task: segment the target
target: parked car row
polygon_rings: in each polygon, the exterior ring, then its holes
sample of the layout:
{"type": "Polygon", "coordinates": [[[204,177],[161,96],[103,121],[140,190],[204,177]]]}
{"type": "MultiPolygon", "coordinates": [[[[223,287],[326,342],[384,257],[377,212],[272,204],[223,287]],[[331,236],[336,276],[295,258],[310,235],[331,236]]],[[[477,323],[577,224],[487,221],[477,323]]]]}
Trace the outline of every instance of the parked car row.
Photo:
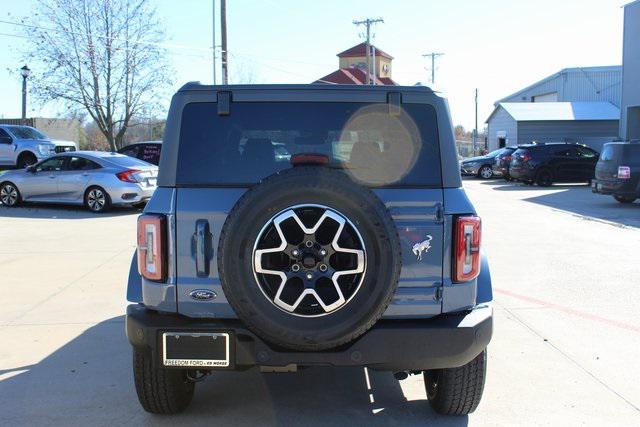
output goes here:
{"type": "Polygon", "coordinates": [[[605,144],[601,154],[583,144],[559,142],[526,144],[515,147],[505,147],[481,156],[474,157],[463,160],[460,165],[462,175],[470,175],[485,179],[500,176],[509,181],[514,180],[530,185],[549,186],[555,183],[589,182],[594,193],[611,195],[620,203],[631,203],[640,197],[640,140],[630,142],[614,142],[605,144]]]}

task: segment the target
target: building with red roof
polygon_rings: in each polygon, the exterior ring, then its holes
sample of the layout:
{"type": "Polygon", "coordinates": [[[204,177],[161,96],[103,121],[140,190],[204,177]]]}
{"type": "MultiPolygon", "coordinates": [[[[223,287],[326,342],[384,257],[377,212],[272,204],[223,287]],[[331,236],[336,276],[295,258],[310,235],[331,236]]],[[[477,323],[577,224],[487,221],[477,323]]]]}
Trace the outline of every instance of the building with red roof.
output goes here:
{"type": "MultiPolygon", "coordinates": [[[[366,43],[363,42],[344,51],[337,54],[339,61],[339,69],[315,81],[314,83],[337,84],[366,84],[367,79],[366,64],[366,43]]],[[[371,79],[372,84],[381,85],[398,85],[391,79],[393,57],[375,46],[370,45],[372,61],[371,79]]]]}

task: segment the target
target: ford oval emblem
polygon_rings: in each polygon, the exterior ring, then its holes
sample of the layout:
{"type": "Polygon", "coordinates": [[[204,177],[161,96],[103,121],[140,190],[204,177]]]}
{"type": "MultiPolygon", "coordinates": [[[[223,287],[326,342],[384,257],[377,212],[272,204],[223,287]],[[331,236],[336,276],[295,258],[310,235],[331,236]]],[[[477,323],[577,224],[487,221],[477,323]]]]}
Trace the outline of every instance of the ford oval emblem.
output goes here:
{"type": "Polygon", "coordinates": [[[210,290],[202,289],[198,289],[190,292],[189,294],[192,299],[200,301],[206,301],[214,299],[218,296],[217,295],[214,291],[210,290]]]}

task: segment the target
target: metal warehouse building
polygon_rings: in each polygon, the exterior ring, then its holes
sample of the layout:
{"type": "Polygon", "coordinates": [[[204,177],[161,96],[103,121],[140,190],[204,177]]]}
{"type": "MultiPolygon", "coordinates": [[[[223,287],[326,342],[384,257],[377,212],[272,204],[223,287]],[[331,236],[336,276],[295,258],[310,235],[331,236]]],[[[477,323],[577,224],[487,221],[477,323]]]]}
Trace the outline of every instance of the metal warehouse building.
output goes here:
{"type": "Polygon", "coordinates": [[[620,128],[620,137],[626,140],[640,139],[640,0],[625,5],[624,13],[624,34],[623,57],[623,77],[622,100],[620,128]]]}
{"type": "Polygon", "coordinates": [[[598,150],[603,143],[616,138],[619,132],[619,125],[621,98],[622,66],[608,66],[603,67],[567,68],[496,102],[494,110],[487,120],[488,130],[488,149],[492,150],[505,146],[513,146],[533,142],[582,142],[598,150]]]}

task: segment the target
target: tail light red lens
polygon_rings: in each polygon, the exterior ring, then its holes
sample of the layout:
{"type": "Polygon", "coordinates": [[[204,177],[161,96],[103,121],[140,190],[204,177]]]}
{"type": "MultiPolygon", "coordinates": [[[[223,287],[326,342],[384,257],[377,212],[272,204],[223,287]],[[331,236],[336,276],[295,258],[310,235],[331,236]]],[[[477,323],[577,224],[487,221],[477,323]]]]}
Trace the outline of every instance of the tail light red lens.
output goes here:
{"type": "Polygon", "coordinates": [[[631,175],[630,171],[630,167],[626,166],[620,166],[618,167],[617,178],[620,179],[630,179],[631,175]]]}
{"type": "Polygon", "coordinates": [[[162,215],[143,214],[138,218],[137,235],[137,252],[139,273],[146,279],[154,281],[164,281],[166,278],[167,264],[166,249],[166,217],[162,215]]]}
{"type": "Polygon", "coordinates": [[[531,155],[529,153],[525,153],[521,155],[521,160],[524,164],[525,163],[531,160],[531,155]]]}
{"type": "Polygon", "coordinates": [[[136,173],[140,171],[131,169],[116,174],[116,175],[120,181],[126,182],[135,183],[139,182],[134,175],[136,173]]]}
{"type": "Polygon", "coordinates": [[[510,155],[506,156],[504,158],[505,161],[510,162],[512,160],[512,156],[510,155]]]}
{"type": "Polygon", "coordinates": [[[466,282],[474,279],[479,275],[480,269],[481,221],[479,217],[475,216],[456,217],[455,228],[454,279],[455,282],[466,282]]]}

